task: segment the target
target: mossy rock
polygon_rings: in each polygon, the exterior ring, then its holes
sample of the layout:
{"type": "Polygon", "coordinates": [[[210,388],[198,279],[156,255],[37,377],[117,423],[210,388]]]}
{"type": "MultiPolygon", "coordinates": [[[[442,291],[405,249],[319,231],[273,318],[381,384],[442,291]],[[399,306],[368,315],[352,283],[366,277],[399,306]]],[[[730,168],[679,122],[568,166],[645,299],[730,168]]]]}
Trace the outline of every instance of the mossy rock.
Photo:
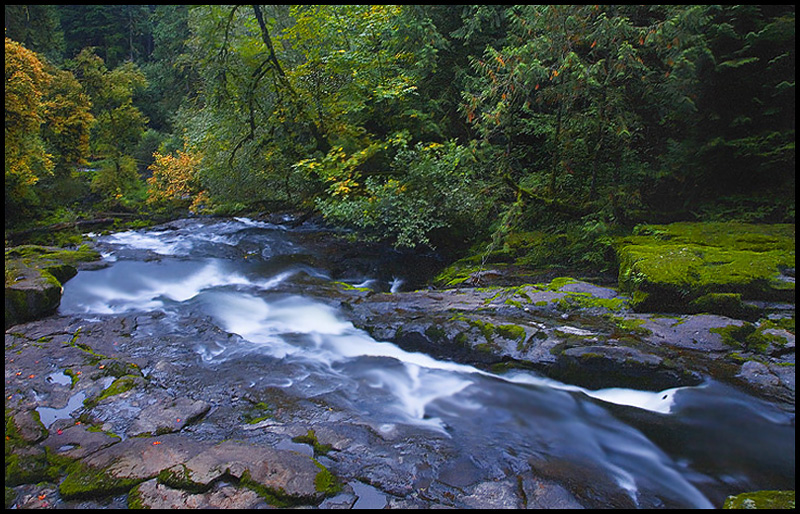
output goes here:
{"type": "Polygon", "coordinates": [[[688,309],[691,314],[704,313],[720,315],[738,319],[744,319],[754,321],[760,317],[760,310],[754,306],[743,303],[741,293],[709,293],[693,300],[688,305],[688,309]]]}
{"type": "Polygon", "coordinates": [[[99,254],[85,245],[76,250],[70,250],[53,247],[34,245],[24,245],[5,249],[5,328],[20,323],[37,319],[55,312],[61,302],[62,284],[77,274],[77,265],[81,262],[93,261],[101,258],[99,254]]]}
{"type": "Polygon", "coordinates": [[[652,225],[640,227],[636,234],[618,239],[615,246],[620,264],[619,275],[619,287],[633,297],[632,306],[637,311],[661,311],[686,312],[710,305],[716,305],[718,310],[733,307],[734,315],[752,315],[742,311],[740,300],[794,301],[794,282],[783,278],[782,271],[795,268],[795,240],[793,224],[764,225],[737,223],[675,223],[668,225],[652,225]],[[741,295],[737,296],[711,296],[707,295],[741,295]]]}
{"type": "Polygon", "coordinates": [[[16,267],[9,273],[8,262],[6,268],[5,307],[4,323],[6,328],[16,324],[34,320],[54,313],[60,304],[62,291],[62,285],[53,275],[46,271],[34,268],[22,267],[16,267]]]}
{"type": "Polygon", "coordinates": [[[729,496],[726,500],[723,507],[725,509],[795,509],[795,491],[783,491],[766,490],[760,491],[743,493],[735,496],[729,496]]]}
{"type": "Polygon", "coordinates": [[[92,498],[109,496],[126,492],[136,485],[142,482],[143,478],[118,478],[113,476],[104,469],[97,469],[77,461],[66,470],[68,474],[59,486],[59,493],[66,499],[73,499],[92,498]]]}

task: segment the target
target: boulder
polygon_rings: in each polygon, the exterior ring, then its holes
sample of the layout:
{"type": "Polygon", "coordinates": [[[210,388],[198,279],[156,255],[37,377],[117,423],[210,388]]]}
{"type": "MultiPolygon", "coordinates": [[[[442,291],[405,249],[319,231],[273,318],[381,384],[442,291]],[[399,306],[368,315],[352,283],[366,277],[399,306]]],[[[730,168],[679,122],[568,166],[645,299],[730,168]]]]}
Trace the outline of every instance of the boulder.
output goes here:
{"type": "Polygon", "coordinates": [[[40,269],[25,267],[17,267],[14,271],[13,278],[9,279],[9,274],[6,275],[5,297],[5,328],[24,322],[37,319],[55,312],[60,304],[62,291],[62,284],[50,273],[40,269]]]}
{"type": "Polygon", "coordinates": [[[52,247],[33,245],[25,245],[7,249],[5,255],[5,328],[20,323],[37,319],[54,313],[60,304],[62,284],[77,274],[79,264],[84,262],[98,260],[101,255],[84,245],[75,251],[52,247]]]}
{"type": "Polygon", "coordinates": [[[633,308],[640,312],[695,312],[704,311],[733,316],[757,317],[757,313],[743,304],[742,300],[794,301],[795,231],[793,224],[699,223],[674,223],[669,225],[651,225],[640,227],[636,234],[618,239],[615,245],[620,266],[619,273],[619,287],[631,295],[633,308]]]}
{"type": "Polygon", "coordinates": [[[172,487],[193,491],[205,491],[215,482],[225,477],[231,477],[279,503],[318,503],[332,490],[333,478],[327,470],[312,459],[298,453],[245,443],[230,441],[224,441],[184,462],[165,470],[159,476],[159,481],[172,487]]]}

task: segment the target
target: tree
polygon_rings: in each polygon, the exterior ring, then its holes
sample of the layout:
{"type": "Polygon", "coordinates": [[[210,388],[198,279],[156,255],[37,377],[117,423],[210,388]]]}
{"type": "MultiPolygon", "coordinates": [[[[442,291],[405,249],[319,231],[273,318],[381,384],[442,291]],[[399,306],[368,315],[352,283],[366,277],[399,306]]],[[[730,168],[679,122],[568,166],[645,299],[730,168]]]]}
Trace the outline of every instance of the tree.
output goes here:
{"type": "Polygon", "coordinates": [[[47,153],[39,130],[45,118],[45,110],[42,101],[53,77],[46,73],[43,64],[36,54],[18,43],[6,37],[5,42],[5,203],[6,224],[17,219],[22,215],[21,210],[28,208],[36,203],[37,199],[33,188],[40,178],[51,173],[53,166],[52,156],[47,153]]]}
{"type": "Polygon", "coordinates": [[[703,171],[697,171],[695,183],[703,192],[752,193],[754,185],[760,189],[794,191],[795,159],[795,21],[794,5],[780,6],[722,6],[710,12],[712,31],[707,42],[714,64],[703,69],[702,80],[704,87],[698,100],[699,112],[696,135],[699,140],[698,158],[695,163],[686,163],[694,168],[703,167],[703,171]]]}
{"type": "Polygon", "coordinates": [[[18,42],[28,49],[46,57],[50,62],[62,62],[64,48],[64,35],[60,25],[60,18],[57,5],[28,4],[24,5],[12,5],[6,4],[4,8],[5,15],[4,19],[5,33],[6,37],[18,42]]]}
{"type": "Polygon", "coordinates": [[[154,162],[149,168],[153,173],[151,177],[147,179],[148,187],[148,194],[147,203],[154,206],[178,208],[185,208],[189,207],[196,211],[204,200],[206,195],[200,190],[197,175],[201,159],[200,155],[178,151],[176,156],[156,153],[154,162]]]}
{"type": "Polygon", "coordinates": [[[90,49],[84,49],[74,61],[75,74],[91,98],[93,105],[92,110],[96,120],[92,133],[92,154],[102,160],[101,167],[93,182],[93,189],[111,198],[119,199],[139,189],[141,185],[136,163],[132,156],[144,132],[148,120],[134,104],[132,100],[135,92],[146,87],[146,79],[135,64],[127,62],[112,70],[107,69],[103,60],[90,49]]]}

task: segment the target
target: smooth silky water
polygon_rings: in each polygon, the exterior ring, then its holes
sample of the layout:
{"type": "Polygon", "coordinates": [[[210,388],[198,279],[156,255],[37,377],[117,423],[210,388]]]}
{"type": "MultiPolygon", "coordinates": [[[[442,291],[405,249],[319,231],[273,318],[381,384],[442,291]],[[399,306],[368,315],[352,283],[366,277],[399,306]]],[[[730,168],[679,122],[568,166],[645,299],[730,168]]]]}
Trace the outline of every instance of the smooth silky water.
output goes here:
{"type": "Polygon", "coordinates": [[[203,367],[255,356],[288,362],[285,376],[270,375],[269,382],[303,398],[325,394],[388,433],[401,424],[450,438],[468,460],[473,449],[481,447],[481,460],[528,462],[534,469],[568,481],[570,470],[600,475],[637,503],[641,494],[662,498],[667,506],[710,507],[719,501],[720,490],[794,489],[794,416],[718,382],[654,392],[618,388],[592,391],[521,371],[501,375],[407,351],[387,342],[377,341],[356,327],[310,288],[338,280],[383,291],[398,291],[406,280],[401,269],[358,271],[332,276],[323,259],[304,243],[315,228],[289,229],[283,225],[238,218],[225,220],[186,220],[171,230],[130,231],[97,238],[109,267],[80,273],[66,284],[60,310],[61,314],[82,316],[161,311],[174,323],[200,315],[210,318],[222,331],[241,336],[227,340],[197,341],[194,349],[203,367]]]}

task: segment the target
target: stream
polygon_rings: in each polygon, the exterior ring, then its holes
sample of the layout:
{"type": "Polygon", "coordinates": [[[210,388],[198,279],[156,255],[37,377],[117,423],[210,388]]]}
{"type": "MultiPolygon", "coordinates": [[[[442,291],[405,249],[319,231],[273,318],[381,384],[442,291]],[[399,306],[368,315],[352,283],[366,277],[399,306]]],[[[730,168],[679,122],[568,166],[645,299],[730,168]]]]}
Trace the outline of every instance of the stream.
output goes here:
{"type": "MultiPolygon", "coordinates": [[[[59,315],[87,318],[158,313],[136,329],[140,338],[171,338],[183,345],[182,351],[170,350],[167,358],[199,373],[194,396],[201,398],[225,387],[238,387],[259,394],[279,390],[287,397],[314,403],[316,409],[336,412],[328,421],[368,427],[385,441],[376,451],[387,469],[379,473],[373,457],[369,470],[359,471],[356,456],[320,459],[336,473],[366,477],[372,485],[373,506],[381,506],[389,495],[425,490],[430,497],[445,498],[460,491],[479,494],[474,484],[517,483],[520,476],[540,476],[559,484],[588,506],[680,507],[703,508],[718,507],[727,495],[750,490],[794,488],[794,415],[711,378],[699,385],[656,392],[617,388],[592,391],[520,370],[500,374],[404,350],[389,342],[377,341],[351,323],[339,305],[326,297],[333,281],[384,292],[398,292],[420,286],[434,264],[432,257],[415,258],[388,250],[378,255],[352,259],[326,244],[334,235],[314,224],[291,225],[288,218],[271,222],[237,218],[184,220],[153,229],[130,231],[95,237],[107,266],[81,272],[65,284],[59,315]],[[383,476],[395,473],[396,487],[381,487],[383,476]],[[197,320],[203,320],[218,331],[198,330],[197,320]]],[[[230,437],[238,434],[226,424],[223,405],[208,417],[214,431],[230,437]]],[[[191,430],[213,430],[200,423],[191,430]]],[[[158,356],[158,346],[148,350],[158,356]]]]}

